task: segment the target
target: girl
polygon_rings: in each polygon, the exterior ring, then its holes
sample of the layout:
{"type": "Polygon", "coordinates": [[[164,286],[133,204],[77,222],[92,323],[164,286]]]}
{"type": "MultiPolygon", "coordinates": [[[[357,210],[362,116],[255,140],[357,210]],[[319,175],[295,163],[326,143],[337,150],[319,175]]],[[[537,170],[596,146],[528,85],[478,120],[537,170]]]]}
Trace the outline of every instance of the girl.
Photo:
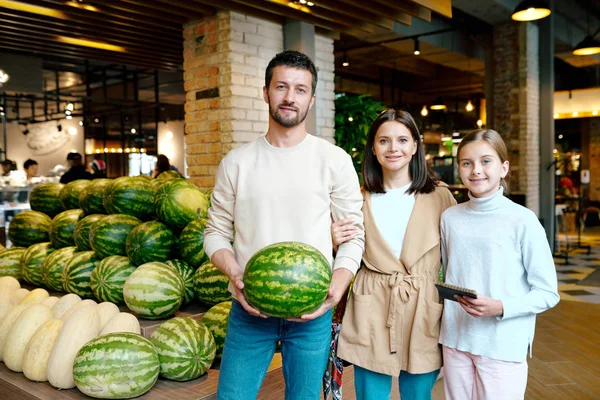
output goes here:
{"type": "Polygon", "coordinates": [[[459,173],[463,183],[469,190],[469,201],[450,208],[442,216],[441,228],[443,261],[447,283],[475,290],[478,294],[477,299],[455,296],[458,302],[446,301],[440,340],[443,346],[445,391],[447,399],[524,399],[527,379],[527,352],[531,353],[535,324],[535,315],[556,305],[559,300],[555,267],[544,230],[534,213],[503,196],[507,188],[506,178],[509,171],[506,146],[499,134],[492,130],[478,130],[467,135],[459,145],[457,153],[459,173]]]}
{"type": "MultiPolygon", "coordinates": [[[[435,286],[441,266],[439,223],[442,212],[456,202],[447,188],[437,182],[427,166],[420,134],[412,117],[407,112],[388,109],[379,115],[369,131],[363,162],[364,203],[363,208],[366,244],[362,267],[356,276],[343,321],[338,343],[338,356],[354,364],[355,384],[357,399],[389,399],[393,379],[398,378],[402,400],[431,400],[431,392],[441,366],[441,352],[438,343],[442,307],[435,286]]],[[[344,220],[332,225],[332,234],[335,245],[348,240],[355,234],[350,221],[344,220]]]]}

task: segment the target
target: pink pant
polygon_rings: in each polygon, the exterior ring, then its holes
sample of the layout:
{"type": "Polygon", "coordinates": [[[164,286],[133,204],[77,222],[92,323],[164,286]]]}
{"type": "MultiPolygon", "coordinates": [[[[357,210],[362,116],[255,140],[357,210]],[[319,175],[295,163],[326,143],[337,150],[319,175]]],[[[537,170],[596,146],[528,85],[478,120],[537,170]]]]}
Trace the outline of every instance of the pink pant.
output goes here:
{"type": "Polygon", "coordinates": [[[528,367],[527,362],[509,362],[496,360],[472,354],[443,346],[443,354],[444,366],[443,370],[445,393],[446,400],[523,400],[527,383],[528,367]]]}

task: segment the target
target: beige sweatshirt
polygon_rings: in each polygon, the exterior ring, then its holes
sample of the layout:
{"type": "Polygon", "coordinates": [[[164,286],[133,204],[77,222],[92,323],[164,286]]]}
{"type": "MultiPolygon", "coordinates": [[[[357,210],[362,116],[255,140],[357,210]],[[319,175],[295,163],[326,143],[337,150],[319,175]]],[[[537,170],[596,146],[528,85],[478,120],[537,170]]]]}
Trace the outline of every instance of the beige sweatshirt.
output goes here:
{"type": "Polygon", "coordinates": [[[277,242],[294,241],[305,243],[317,248],[327,258],[334,269],[345,268],[356,274],[364,250],[363,217],[361,210],[363,200],[358,181],[350,156],[342,149],[324,140],[308,134],[302,142],[292,148],[281,148],[270,145],[264,136],[228,153],[220,164],[212,194],[212,205],[209,210],[204,245],[206,253],[210,258],[218,249],[228,249],[234,252],[238,264],[244,269],[248,261],[254,253],[266,246],[277,242]],[[355,239],[340,245],[334,263],[332,254],[331,217],[336,220],[352,217],[361,233],[355,239]]]}

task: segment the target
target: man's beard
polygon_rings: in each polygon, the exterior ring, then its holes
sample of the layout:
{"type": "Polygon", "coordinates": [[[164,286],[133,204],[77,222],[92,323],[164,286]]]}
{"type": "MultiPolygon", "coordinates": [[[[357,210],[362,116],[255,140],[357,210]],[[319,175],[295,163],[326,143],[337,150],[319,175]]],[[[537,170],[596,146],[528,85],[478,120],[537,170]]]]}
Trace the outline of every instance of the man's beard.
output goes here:
{"type": "Polygon", "coordinates": [[[287,105],[283,103],[279,105],[273,107],[269,101],[269,112],[274,121],[283,127],[287,128],[291,128],[296,126],[302,123],[306,119],[308,111],[308,106],[304,113],[300,112],[299,108],[295,106],[287,105]],[[282,115],[279,109],[280,105],[292,108],[296,111],[295,116],[291,116],[287,118],[282,115]]]}

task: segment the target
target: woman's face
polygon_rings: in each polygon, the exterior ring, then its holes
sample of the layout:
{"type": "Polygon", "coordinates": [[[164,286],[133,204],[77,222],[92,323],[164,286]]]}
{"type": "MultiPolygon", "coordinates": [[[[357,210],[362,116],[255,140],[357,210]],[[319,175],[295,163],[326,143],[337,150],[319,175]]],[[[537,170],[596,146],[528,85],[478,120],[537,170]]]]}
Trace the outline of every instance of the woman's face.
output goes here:
{"type": "Polygon", "coordinates": [[[418,148],[418,144],[412,137],[411,133],[408,128],[401,123],[396,121],[389,121],[382,124],[376,132],[373,148],[373,152],[381,166],[384,174],[389,173],[393,173],[406,172],[408,175],[408,167],[413,156],[416,152],[418,148]]]}

